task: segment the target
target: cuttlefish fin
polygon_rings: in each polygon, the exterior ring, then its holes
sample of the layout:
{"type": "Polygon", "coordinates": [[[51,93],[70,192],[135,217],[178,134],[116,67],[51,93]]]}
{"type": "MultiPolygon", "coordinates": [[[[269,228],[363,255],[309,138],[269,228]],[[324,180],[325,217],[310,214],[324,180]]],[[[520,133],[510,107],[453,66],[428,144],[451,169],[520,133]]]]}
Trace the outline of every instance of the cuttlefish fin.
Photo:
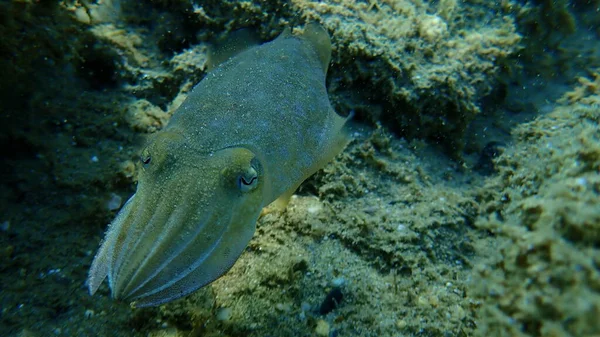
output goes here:
{"type": "Polygon", "coordinates": [[[347,144],[351,139],[349,135],[342,130],[343,135],[341,134],[321,159],[314,164],[307,172],[310,172],[297,184],[296,184],[282,194],[270,204],[262,209],[260,216],[272,213],[280,213],[284,212],[294,193],[302,182],[328,163],[345,148],[347,144]]]}
{"type": "Polygon", "coordinates": [[[347,123],[353,116],[352,114],[345,118],[340,117],[336,118],[336,125],[331,129],[336,130],[336,134],[330,145],[326,148],[324,153],[319,160],[318,160],[311,166],[303,180],[311,176],[317,171],[322,168],[334,159],[346,146],[352,139],[347,123]]]}
{"type": "Polygon", "coordinates": [[[305,27],[304,32],[300,35],[304,40],[308,41],[313,48],[316,52],[322,65],[324,73],[326,74],[328,69],[329,64],[331,59],[331,49],[332,49],[330,37],[328,33],[322,25],[318,23],[314,22],[309,22],[305,27]]]}
{"type": "Polygon", "coordinates": [[[332,128],[336,134],[335,138],[320,159],[315,162],[306,172],[306,173],[300,181],[282,194],[274,201],[262,210],[261,216],[275,212],[281,213],[285,210],[291,198],[296,190],[301,184],[305,180],[334,159],[346,146],[352,139],[346,123],[354,116],[352,112],[348,117],[344,118],[339,117],[336,121],[336,125],[332,128]]]}

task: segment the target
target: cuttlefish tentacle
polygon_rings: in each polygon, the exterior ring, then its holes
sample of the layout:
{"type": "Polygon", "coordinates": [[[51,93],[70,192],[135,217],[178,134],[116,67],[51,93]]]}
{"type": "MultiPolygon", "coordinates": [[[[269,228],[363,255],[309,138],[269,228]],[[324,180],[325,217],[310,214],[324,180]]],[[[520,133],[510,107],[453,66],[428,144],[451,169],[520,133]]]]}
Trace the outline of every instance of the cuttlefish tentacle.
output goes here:
{"type": "MultiPolygon", "coordinates": [[[[153,270],[153,265],[150,264],[153,258],[163,257],[164,253],[159,250],[169,248],[163,244],[172,232],[180,231],[185,222],[181,220],[192,207],[193,203],[182,203],[180,199],[174,206],[174,210],[169,213],[164,226],[167,230],[162,229],[156,232],[160,233],[158,238],[154,238],[149,235],[145,238],[147,245],[151,248],[138,246],[136,248],[146,252],[138,258],[136,264],[132,265],[134,273],[129,277],[127,282],[122,286],[121,293],[128,298],[133,292],[131,288],[143,281],[140,287],[148,281],[144,279],[149,271],[153,270]]],[[[156,225],[162,225],[162,223],[156,225]]]]}
{"type": "Polygon", "coordinates": [[[133,195],[132,200],[133,206],[131,212],[128,212],[122,220],[114,222],[113,226],[121,232],[115,243],[115,250],[111,269],[111,273],[109,273],[109,278],[112,278],[113,274],[120,274],[124,265],[127,261],[127,255],[135,241],[139,238],[141,229],[139,223],[147,224],[150,219],[155,216],[155,212],[148,212],[146,208],[141,205],[140,200],[143,197],[139,195],[133,195]]]}
{"type": "MultiPolygon", "coordinates": [[[[177,225],[169,231],[169,234],[180,232],[180,234],[172,235],[163,235],[157,242],[155,246],[132,279],[130,285],[138,284],[134,289],[127,289],[127,293],[133,297],[137,297],[140,290],[147,284],[155,279],[157,275],[161,272],[178,256],[185,250],[202,231],[212,217],[212,213],[209,213],[199,222],[200,224],[193,233],[189,233],[188,230],[180,231],[183,223],[176,224],[177,217],[172,217],[166,225],[177,225]],[[167,254],[155,255],[159,250],[167,252],[167,254]],[[148,270],[145,268],[148,266],[159,266],[148,270]]],[[[187,207],[180,215],[185,215],[190,208],[187,207]]]]}
{"type": "MultiPolygon", "coordinates": [[[[140,287],[148,281],[143,279],[151,271],[153,266],[159,263],[153,260],[169,257],[165,253],[172,247],[178,247],[174,240],[181,236],[185,236],[188,231],[185,228],[187,222],[182,220],[189,216],[190,211],[194,210],[197,206],[196,200],[189,200],[185,197],[192,195],[193,186],[188,186],[186,190],[181,193],[181,198],[176,204],[174,210],[166,221],[163,229],[158,232],[159,234],[158,238],[150,240],[152,244],[144,258],[139,264],[135,272],[130,278],[128,283],[123,287],[123,294],[129,294],[133,293],[131,287],[142,282],[139,286],[140,287]]],[[[160,268],[154,272],[158,273],[160,268]]]]}
{"type": "Polygon", "coordinates": [[[130,240],[128,245],[124,245],[120,247],[121,251],[120,258],[116,263],[115,268],[116,272],[120,275],[120,282],[114,284],[114,292],[117,294],[123,294],[122,288],[126,285],[137,268],[141,257],[145,252],[143,245],[153,242],[152,235],[162,232],[160,228],[164,223],[165,218],[171,214],[172,207],[170,200],[160,200],[157,206],[149,219],[146,217],[135,217],[131,226],[136,228],[133,230],[134,240],[130,240]]]}
{"type": "MultiPolygon", "coordinates": [[[[212,245],[211,254],[205,254],[188,269],[185,273],[186,275],[180,274],[176,282],[171,281],[167,284],[163,285],[159,291],[154,290],[143,294],[136,294],[134,304],[139,307],[153,305],[158,305],[176,298],[189,294],[200,286],[204,285],[203,281],[209,274],[209,279],[213,279],[227,271],[234,263],[239,253],[233,248],[225,248],[231,239],[231,233],[226,233],[220,237],[218,241],[226,244],[212,245]]],[[[253,226],[258,216],[256,213],[256,217],[252,217],[253,221],[247,223],[253,226]]],[[[246,238],[250,235],[242,235],[242,238],[246,238]]]]}
{"type": "MultiPolygon", "coordinates": [[[[135,195],[129,198],[108,228],[105,238],[101,243],[100,248],[92,263],[87,281],[87,285],[90,293],[94,294],[101,284],[111,271],[113,265],[115,245],[118,238],[121,234],[120,230],[116,227],[121,225],[131,211],[136,209],[136,207],[132,201],[135,195]]],[[[109,276],[109,285],[112,287],[111,281],[109,276]]]]}
{"type": "Polygon", "coordinates": [[[131,242],[138,236],[135,232],[138,223],[142,222],[146,223],[153,215],[142,207],[137,205],[138,197],[134,195],[131,201],[133,205],[131,211],[126,213],[118,222],[116,219],[111,227],[120,232],[120,235],[116,238],[112,248],[112,257],[110,270],[108,274],[109,284],[113,291],[118,285],[118,281],[116,275],[119,275],[123,263],[121,262],[127,259],[127,255],[131,242]]]}
{"type": "MultiPolygon", "coordinates": [[[[205,246],[203,254],[197,258],[194,262],[192,262],[183,270],[181,270],[172,276],[171,275],[170,280],[159,286],[142,294],[137,295],[134,297],[144,297],[153,295],[166,289],[170,287],[184,278],[204,263],[205,260],[212,254],[215,249],[220,243],[223,237],[223,232],[219,233],[217,240],[213,240],[209,246],[205,246]]],[[[185,250],[181,252],[176,256],[185,256],[186,253],[185,250]]],[[[215,216],[213,215],[210,220],[214,220],[215,216]]],[[[191,245],[189,245],[184,248],[189,249],[191,245]]],[[[198,232],[198,236],[194,237],[196,240],[200,234],[198,232]]],[[[223,229],[227,228],[223,225],[223,229]]],[[[193,239],[190,243],[194,241],[193,239]]]]}

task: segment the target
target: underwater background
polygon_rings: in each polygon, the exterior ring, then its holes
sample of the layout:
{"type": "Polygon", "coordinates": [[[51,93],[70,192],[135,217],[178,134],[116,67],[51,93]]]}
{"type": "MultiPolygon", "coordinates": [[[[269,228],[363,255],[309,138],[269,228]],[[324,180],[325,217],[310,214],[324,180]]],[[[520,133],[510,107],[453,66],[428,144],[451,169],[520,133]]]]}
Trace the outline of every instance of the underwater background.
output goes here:
{"type": "Polygon", "coordinates": [[[105,0],[93,1],[0,0],[0,174],[0,336],[574,336],[600,335],[600,44],[600,0],[513,1],[467,0],[196,1],[105,0]],[[253,239],[233,268],[218,280],[186,298],[154,308],[137,309],[111,299],[107,283],[92,298],[84,285],[90,265],[108,224],[135,189],[141,148],[147,136],[163,128],[194,85],[205,76],[209,42],[244,27],[254,30],[264,42],[275,38],[286,26],[298,27],[309,21],[320,21],[332,37],[333,53],[326,83],[333,108],[342,115],[353,114],[351,143],[334,160],[301,185],[284,213],[270,213],[259,219],[253,239]]]}

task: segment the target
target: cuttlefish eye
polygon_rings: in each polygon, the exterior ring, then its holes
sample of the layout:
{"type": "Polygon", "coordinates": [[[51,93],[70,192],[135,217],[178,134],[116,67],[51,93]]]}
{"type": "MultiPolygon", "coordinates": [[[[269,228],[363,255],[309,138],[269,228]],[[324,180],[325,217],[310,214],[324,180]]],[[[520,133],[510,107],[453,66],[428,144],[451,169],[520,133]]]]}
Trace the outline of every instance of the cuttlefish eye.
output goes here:
{"type": "Polygon", "coordinates": [[[240,174],[237,180],[238,188],[243,192],[248,192],[256,188],[258,184],[258,174],[254,167],[250,166],[246,171],[240,174]]]}

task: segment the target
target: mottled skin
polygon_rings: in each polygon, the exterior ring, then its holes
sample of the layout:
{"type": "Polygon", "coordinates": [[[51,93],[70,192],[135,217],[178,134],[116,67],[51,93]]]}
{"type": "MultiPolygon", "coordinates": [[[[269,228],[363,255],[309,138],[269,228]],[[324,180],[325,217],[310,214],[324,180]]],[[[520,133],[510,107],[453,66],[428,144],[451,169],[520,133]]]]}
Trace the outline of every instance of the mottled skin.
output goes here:
{"type": "Polygon", "coordinates": [[[89,290],[93,294],[107,275],[114,298],[133,301],[137,307],[161,304],[188,294],[218,278],[232,266],[252,238],[261,209],[279,197],[289,196],[301,183],[342,149],[348,138],[342,130],[345,119],[337,115],[330,106],[325,86],[325,75],[330,56],[330,39],[322,27],[313,24],[308,26],[302,35],[291,35],[288,30],[274,41],[249,49],[230,59],[212,71],[197,85],[174,115],[166,128],[154,136],[142,153],[143,170],[140,175],[137,190],[114,220],[92,265],[88,281],[89,290]]]}

